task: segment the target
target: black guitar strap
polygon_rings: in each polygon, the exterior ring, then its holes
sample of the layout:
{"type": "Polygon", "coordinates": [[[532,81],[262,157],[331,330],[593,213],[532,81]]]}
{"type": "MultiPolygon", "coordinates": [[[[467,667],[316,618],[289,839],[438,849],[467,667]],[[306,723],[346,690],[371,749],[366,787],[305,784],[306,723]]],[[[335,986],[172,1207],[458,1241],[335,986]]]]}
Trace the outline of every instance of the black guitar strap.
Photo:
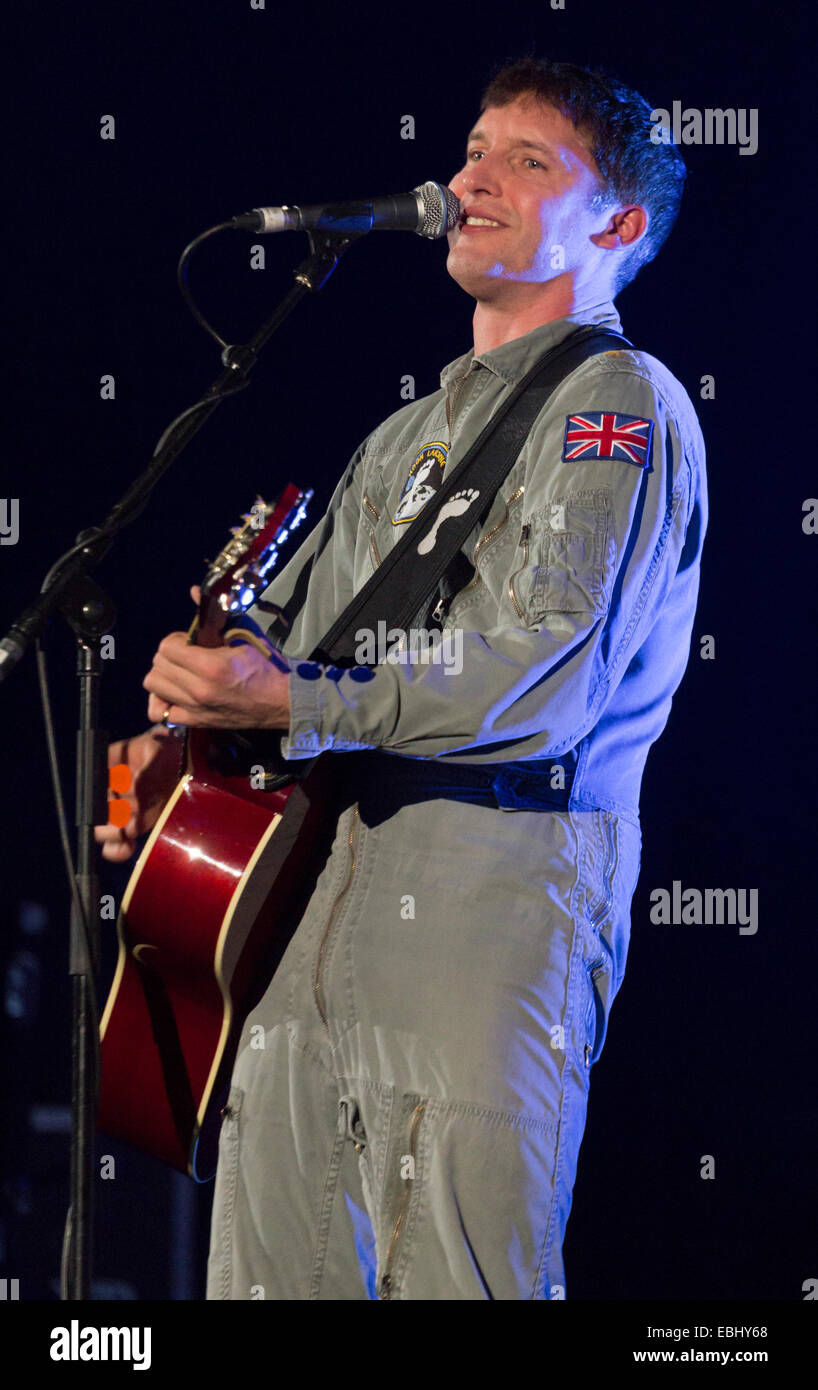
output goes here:
{"type": "Polygon", "coordinates": [[[590,357],[603,352],[633,347],[629,340],[610,330],[589,326],[576,331],[539,359],[503,402],[451,474],[343,612],[311,654],[312,660],[343,665],[353,665],[358,631],[378,632],[378,622],[385,622],[388,629],[406,629],[434,593],[479,520],[487,515],[493,498],[513,466],[539,413],[560,383],[590,357]],[[457,493],[457,499],[443,512],[457,493]]]}
{"type": "MultiPolygon", "coordinates": [[[[474,526],[487,514],[495,494],[513,466],[540,411],[559,384],[592,355],[633,346],[626,338],[609,330],[588,326],[576,331],[542,356],[504,401],[451,474],[311,653],[310,660],[341,666],[354,666],[359,631],[378,632],[378,622],[386,622],[387,631],[400,627],[405,631],[424,605],[428,605],[443,577],[451,592],[458,590],[463,568],[471,569],[461,552],[474,526]],[[471,505],[443,514],[443,509],[452,496],[472,491],[471,505]]],[[[271,769],[265,776],[265,790],[307,779],[318,758],[285,761],[280,752],[281,732],[257,730],[252,735],[234,730],[228,739],[214,738],[209,755],[213,767],[229,776],[260,760],[271,769]]]]}

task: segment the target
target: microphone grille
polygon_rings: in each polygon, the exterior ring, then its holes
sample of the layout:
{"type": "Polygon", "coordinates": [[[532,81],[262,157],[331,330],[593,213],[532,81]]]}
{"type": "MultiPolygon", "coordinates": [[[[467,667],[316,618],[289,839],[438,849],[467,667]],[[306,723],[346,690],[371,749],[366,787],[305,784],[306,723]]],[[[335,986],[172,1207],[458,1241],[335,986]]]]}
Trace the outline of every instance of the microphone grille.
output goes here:
{"type": "Polygon", "coordinates": [[[445,235],[457,225],[461,214],[461,206],[459,200],[449,187],[434,181],[428,181],[413,190],[419,197],[422,207],[422,221],[416,230],[419,235],[432,239],[440,238],[445,235]]]}

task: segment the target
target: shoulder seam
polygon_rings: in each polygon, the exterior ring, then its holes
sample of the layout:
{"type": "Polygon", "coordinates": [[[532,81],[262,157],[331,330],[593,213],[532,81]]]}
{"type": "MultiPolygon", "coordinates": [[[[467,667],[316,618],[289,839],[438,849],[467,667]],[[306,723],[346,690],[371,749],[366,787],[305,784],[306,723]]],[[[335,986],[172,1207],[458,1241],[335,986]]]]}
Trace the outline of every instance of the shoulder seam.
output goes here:
{"type": "MultiPolygon", "coordinates": [[[[679,415],[674,406],[660,386],[654,379],[632,366],[617,364],[606,364],[606,375],[615,376],[631,377],[645,384],[660,398],[674,422],[679,433],[681,433],[679,415]]],[[[560,385],[560,389],[586,368],[590,366],[601,357],[608,354],[600,354],[589,359],[566,378],[560,385]]]]}

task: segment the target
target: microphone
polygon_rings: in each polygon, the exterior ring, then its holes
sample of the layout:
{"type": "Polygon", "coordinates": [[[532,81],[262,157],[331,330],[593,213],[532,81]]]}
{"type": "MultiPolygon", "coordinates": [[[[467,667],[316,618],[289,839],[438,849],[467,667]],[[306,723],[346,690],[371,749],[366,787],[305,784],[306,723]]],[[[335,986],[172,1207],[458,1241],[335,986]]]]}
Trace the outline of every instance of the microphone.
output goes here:
{"type": "Polygon", "coordinates": [[[343,235],[360,234],[375,230],[407,230],[430,239],[440,238],[456,226],[461,214],[461,204],[449,187],[429,180],[408,193],[353,201],[302,206],[282,206],[257,208],[231,219],[234,228],[266,233],[294,230],[315,230],[343,235]]]}

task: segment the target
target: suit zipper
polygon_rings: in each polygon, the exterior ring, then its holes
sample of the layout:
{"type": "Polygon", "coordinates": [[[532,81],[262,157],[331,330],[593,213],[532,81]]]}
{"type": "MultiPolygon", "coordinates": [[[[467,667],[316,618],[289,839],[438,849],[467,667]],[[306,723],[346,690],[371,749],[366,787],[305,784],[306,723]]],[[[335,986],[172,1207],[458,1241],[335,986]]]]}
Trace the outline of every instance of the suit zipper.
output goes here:
{"type": "MultiPolygon", "coordinates": [[[[606,959],[602,954],[589,963],[586,967],[590,994],[585,1016],[585,1028],[586,1038],[590,1035],[591,1029],[596,1033],[596,977],[600,972],[606,959]]],[[[593,1046],[587,1040],[584,1045],[583,1055],[585,1068],[590,1069],[593,1046]]]]}
{"type": "MultiPolygon", "coordinates": [[[[524,495],[524,485],[521,485],[505,502],[505,513],[502,519],[484,536],[479,539],[472,555],[472,564],[476,567],[477,558],[484,545],[491,541],[507,523],[509,518],[509,509],[524,495]]],[[[476,573],[474,578],[459,592],[465,593],[475,587],[480,581],[480,576],[476,573]]]]}
{"type": "Polygon", "coordinates": [[[601,901],[589,914],[590,924],[594,933],[609,909],[613,898],[613,879],[618,863],[616,842],[611,830],[610,819],[607,814],[600,812],[602,818],[603,836],[606,848],[605,863],[602,876],[604,895],[601,901]]]}
{"type": "MultiPolygon", "coordinates": [[[[381,558],[375,538],[374,533],[370,535],[369,545],[373,568],[378,568],[381,562],[381,558]]],[[[369,498],[365,493],[362,500],[376,522],[380,520],[380,513],[369,498]]]]}
{"type": "MultiPolygon", "coordinates": [[[[405,1185],[398,1214],[392,1232],[384,1263],[384,1272],[380,1281],[378,1294],[379,1300],[389,1300],[392,1295],[392,1279],[391,1272],[397,1241],[405,1221],[410,1201],[414,1176],[404,1180],[405,1185]]],[[[410,1126],[409,1146],[413,1174],[416,1154],[416,1139],[418,1126],[424,1110],[423,1104],[419,1102],[412,1114],[410,1126]]]]}
{"type": "Polygon", "coordinates": [[[522,528],[520,542],[524,546],[522,563],[512,575],[509,581],[508,588],[509,596],[518,615],[522,620],[524,616],[523,610],[518,602],[514,586],[516,578],[526,567],[528,563],[530,523],[525,523],[522,528]]]}
{"type": "Polygon", "coordinates": [[[355,834],[358,822],[358,807],[356,802],[348,839],[350,862],[346,880],[335,900],[320,945],[316,965],[313,989],[316,1006],[323,1023],[328,1027],[322,979],[322,972],[331,933],[340,905],[350,887],[355,867],[355,834]]]}

